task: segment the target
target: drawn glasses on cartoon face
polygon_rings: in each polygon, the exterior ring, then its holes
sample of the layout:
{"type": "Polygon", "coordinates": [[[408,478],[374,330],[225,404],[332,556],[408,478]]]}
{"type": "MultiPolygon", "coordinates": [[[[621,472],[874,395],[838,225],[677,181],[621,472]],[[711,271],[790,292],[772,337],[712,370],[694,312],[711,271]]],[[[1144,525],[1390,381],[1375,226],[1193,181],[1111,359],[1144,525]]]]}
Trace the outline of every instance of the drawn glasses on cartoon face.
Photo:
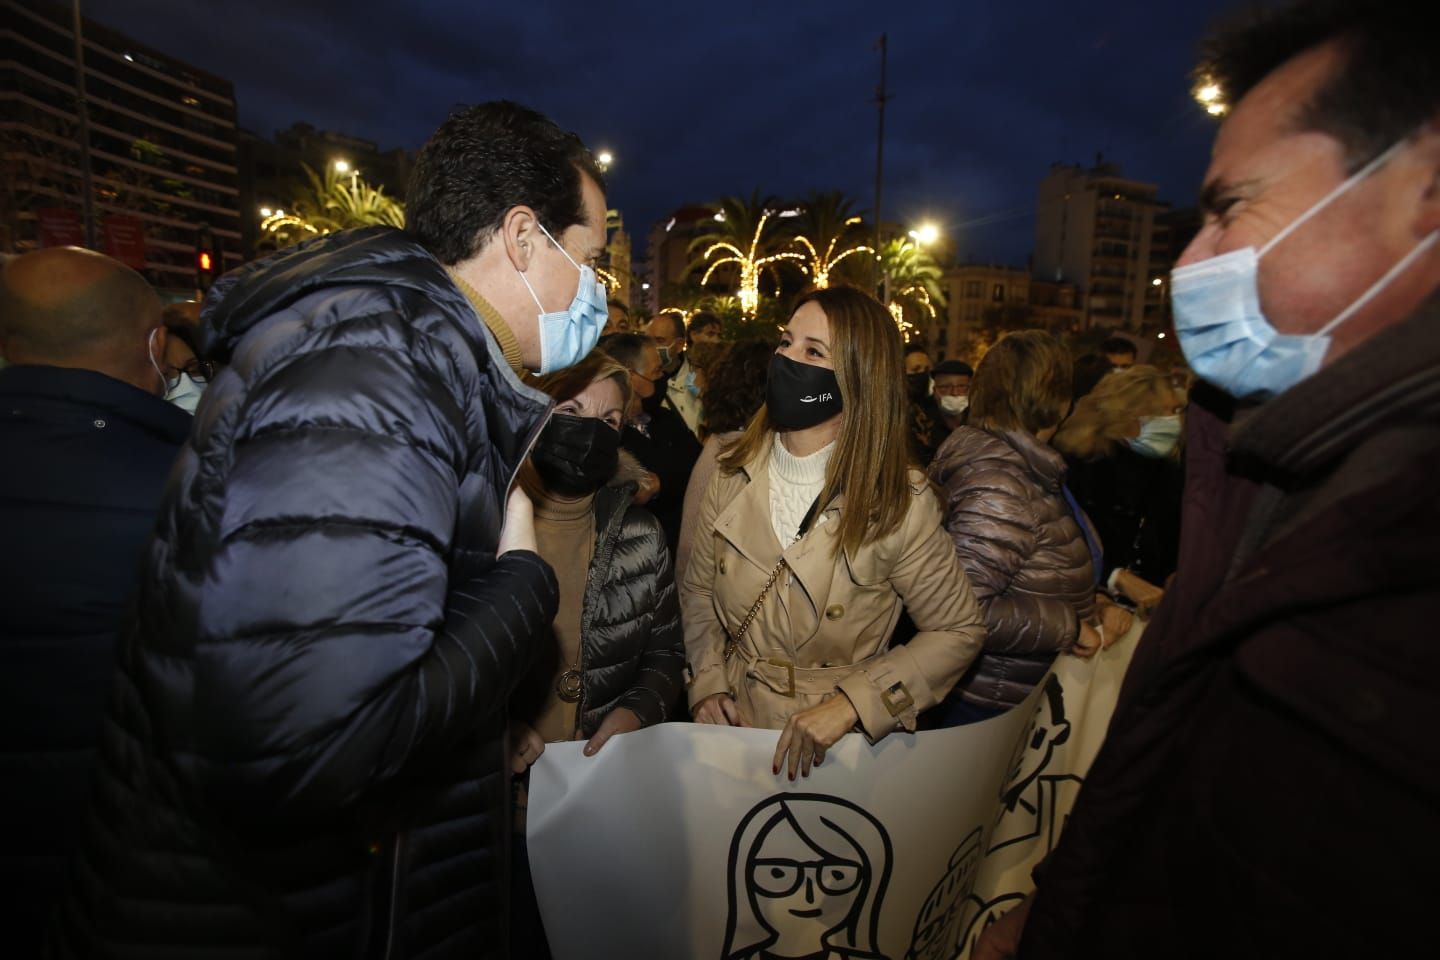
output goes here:
{"type": "MultiPolygon", "coordinates": [[[[806,886],[805,902],[814,903],[816,888],[825,895],[838,896],[849,893],[860,883],[862,865],[856,862],[837,859],[827,859],[804,862],[782,859],[756,859],[752,868],[752,885],[762,897],[787,898],[798,892],[803,882],[806,886]]],[[[798,916],[818,915],[820,911],[795,911],[790,912],[798,916]]]]}
{"type": "Polygon", "coordinates": [[[725,958],[850,957],[877,957],[878,914],[890,871],[890,840],[881,826],[864,810],[838,798],[804,794],[773,796],[750,811],[738,827],[731,845],[729,905],[725,958]]]}

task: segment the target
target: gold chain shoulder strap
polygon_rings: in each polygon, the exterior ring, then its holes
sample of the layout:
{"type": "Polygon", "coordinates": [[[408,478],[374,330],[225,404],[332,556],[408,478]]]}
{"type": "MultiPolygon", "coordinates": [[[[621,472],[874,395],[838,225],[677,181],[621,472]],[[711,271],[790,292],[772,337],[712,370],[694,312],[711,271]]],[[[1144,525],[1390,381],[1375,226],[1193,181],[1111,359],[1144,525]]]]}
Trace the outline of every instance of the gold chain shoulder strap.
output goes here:
{"type": "Polygon", "coordinates": [[[744,618],[735,636],[728,639],[724,653],[724,660],[728,663],[743,638],[754,620],[781,571],[787,565],[783,555],[772,571],[757,597],[744,618]]]}
{"type": "MultiPolygon", "coordinates": [[[[724,660],[728,663],[754,620],[783,568],[788,566],[783,554],[767,579],[759,594],[744,618],[734,637],[728,639],[724,653],[724,660]]],[[[810,507],[791,541],[792,544],[798,542],[809,529],[819,509],[820,503],[818,496],[810,507]]]]}

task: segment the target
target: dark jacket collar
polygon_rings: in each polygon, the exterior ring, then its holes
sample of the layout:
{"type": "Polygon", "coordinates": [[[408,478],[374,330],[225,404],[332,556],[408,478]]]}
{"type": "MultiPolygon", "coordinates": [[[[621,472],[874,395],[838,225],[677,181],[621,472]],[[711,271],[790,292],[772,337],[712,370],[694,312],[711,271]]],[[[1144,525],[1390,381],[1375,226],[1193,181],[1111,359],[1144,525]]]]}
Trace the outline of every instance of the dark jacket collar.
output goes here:
{"type": "Polygon", "coordinates": [[[53,402],[69,404],[93,413],[95,419],[123,419],[165,440],[178,444],[188,437],[193,420],[191,415],[178,407],[123,381],[92,370],[41,365],[18,365],[0,369],[0,396],[8,404],[23,404],[25,398],[39,398],[53,402]]]}
{"type": "Polygon", "coordinates": [[[1330,465],[1382,427],[1440,415],[1440,294],[1434,295],[1406,320],[1379,333],[1309,379],[1237,419],[1231,433],[1231,452],[1242,457],[1254,458],[1293,477],[1303,477],[1330,465]]]}

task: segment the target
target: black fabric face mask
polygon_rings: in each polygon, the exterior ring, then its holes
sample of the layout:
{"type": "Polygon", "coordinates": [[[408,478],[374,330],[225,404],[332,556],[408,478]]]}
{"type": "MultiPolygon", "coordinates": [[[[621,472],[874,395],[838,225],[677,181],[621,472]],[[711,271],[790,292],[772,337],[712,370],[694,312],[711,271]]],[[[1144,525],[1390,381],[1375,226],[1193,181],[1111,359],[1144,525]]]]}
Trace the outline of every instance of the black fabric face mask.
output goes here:
{"type": "Polygon", "coordinates": [[[769,420],[777,428],[786,430],[807,428],[826,421],[842,411],[842,403],[837,379],[833,370],[811,364],[800,363],[777,353],[771,357],[766,388],[766,395],[769,420]]]}
{"type": "Polygon", "coordinates": [[[576,497],[592,494],[614,476],[618,469],[619,433],[599,418],[554,414],[544,429],[533,448],[531,459],[546,489],[559,496],[576,497]]]}
{"type": "Polygon", "coordinates": [[[930,381],[931,375],[927,372],[906,374],[908,395],[911,402],[918,403],[923,402],[926,397],[930,395],[931,387],[930,381]]]}

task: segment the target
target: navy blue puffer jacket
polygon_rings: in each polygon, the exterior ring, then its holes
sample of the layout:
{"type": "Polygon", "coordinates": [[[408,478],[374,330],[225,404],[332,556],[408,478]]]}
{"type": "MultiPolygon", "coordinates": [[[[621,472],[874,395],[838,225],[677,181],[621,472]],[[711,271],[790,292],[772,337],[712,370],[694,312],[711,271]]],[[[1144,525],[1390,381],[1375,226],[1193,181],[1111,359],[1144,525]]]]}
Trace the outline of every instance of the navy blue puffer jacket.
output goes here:
{"type": "Polygon", "coordinates": [[[553,573],[533,552],[496,556],[506,490],[549,410],[548,399],[517,381],[489,333],[438,262],[401,231],[377,228],[325,237],[225,277],[206,301],[207,345],[228,365],[207,392],[168,488],[142,577],[138,619],[122,643],[114,698],[101,749],[102,770],[82,851],[50,941],[60,955],[94,957],[500,957],[508,952],[504,927],[508,782],[502,757],[505,703],[557,601],[553,573]]]}

